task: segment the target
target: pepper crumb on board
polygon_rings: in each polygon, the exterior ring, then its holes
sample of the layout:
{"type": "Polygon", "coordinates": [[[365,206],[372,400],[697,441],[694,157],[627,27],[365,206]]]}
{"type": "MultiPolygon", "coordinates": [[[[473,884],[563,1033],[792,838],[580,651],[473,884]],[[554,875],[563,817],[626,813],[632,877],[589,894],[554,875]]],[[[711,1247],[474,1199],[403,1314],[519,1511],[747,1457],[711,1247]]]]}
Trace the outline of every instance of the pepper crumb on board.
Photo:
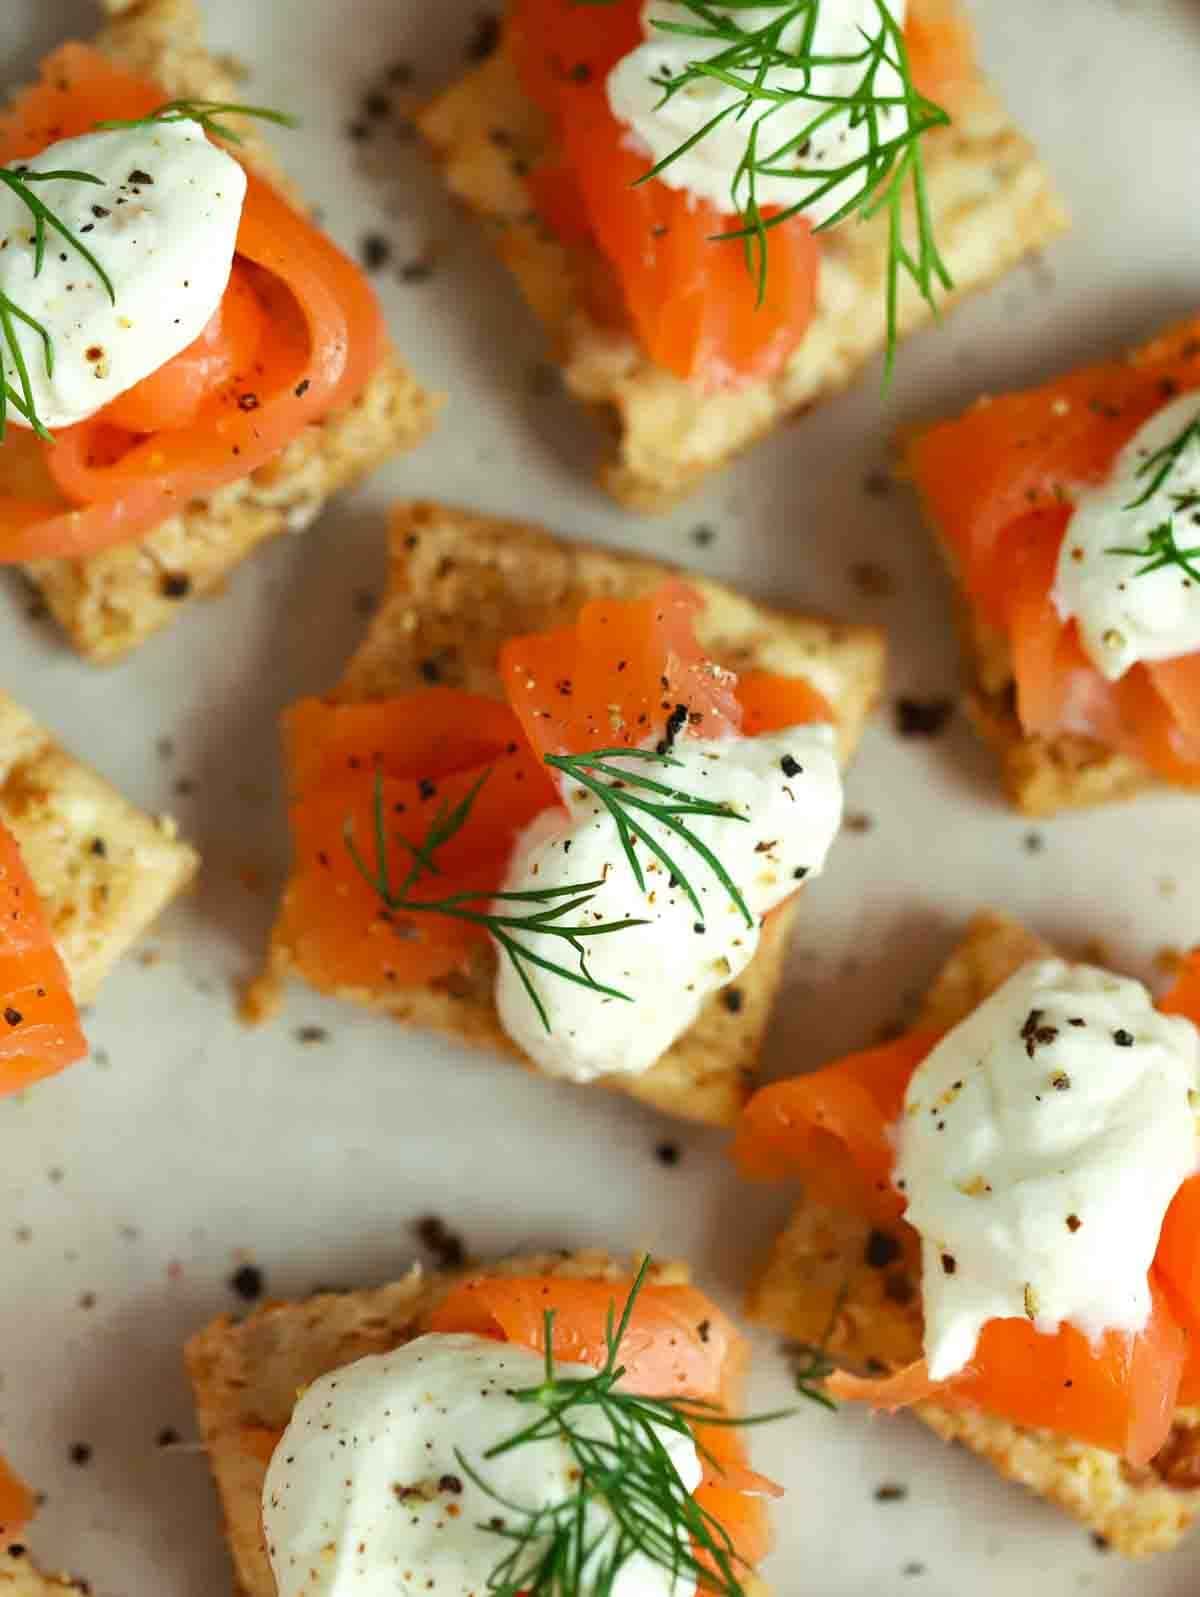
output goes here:
{"type": "Polygon", "coordinates": [[[400,269],[399,274],[401,281],[410,284],[422,283],[429,280],[433,276],[434,267],[433,262],[427,258],[418,257],[405,263],[400,269]]]}
{"type": "Polygon", "coordinates": [[[852,811],[847,813],[844,819],[844,830],[861,835],[871,831],[874,825],[874,818],[865,811],[852,811]]]}
{"type": "Polygon", "coordinates": [[[156,1445],[160,1448],[167,1448],[178,1444],[181,1440],[180,1434],[174,1427],[166,1426],[159,1431],[156,1437],[156,1445]]]}
{"type": "Polygon", "coordinates": [[[262,1296],[265,1285],[264,1273],[257,1266],[246,1264],[239,1267],[229,1279],[228,1284],[231,1290],[245,1301],[255,1301],[262,1296]]]}
{"type": "Polygon", "coordinates": [[[900,736],[914,738],[932,738],[940,735],[952,717],[954,710],[953,700],[944,696],[921,698],[904,696],[897,699],[895,707],[895,727],[900,736]]]}
{"type": "Polygon", "coordinates": [[[901,1501],[908,1497],[908,1488],[901,1484],[893,1482],[885,1482],[876,1487],[874,1494],[875,1500],[879,1503],[901,1501]]]}
{"type": "Polygon", "coordinates": [[[913,1560],[903,1564],[901,1572],[904,1577],[915,1577],[923,1575],[926,1571],[926,1566],[920,1561],[913,1560]]]}
{"type": "Polygon", "coordinates": [[[360,246],[360,258],[365,269],[369,272],[381,270],[391,258],[392,248],[387,238],[377,233],[370,233],[363,236],[360,246]]]}
{"type": "Polygon", "coordinates": [[[441,1268],[447,1270],[460,1268],[466,1263],[467,1251],[462,1238],[451,1230],[438,1215],[425,1215],[413,1223],[412,1230],[421,1244],[433,1255],[441,1268]]]}
{"type": "Polygon", "coordinates": [[[711,524],[701,523],[694,527],[689,534],[692,543],[700,548],[710,547],[717,537],[716,530],[711,524]]]}
{"type": "Polygon", "coordinates": [[[679,1146],[673,1142],[663,1141],[656,1146],[655,1155],[658,1161],[665,1166],[672,1167],[679,1164],[682,1156],[679,1146]]]}
{"type": "Polygon", "coordinates": [[[325,1027],[314,1025],[306,1025],[298,1028],[295,1033],[296,1040],[303,1045],[312,1045],[326,1042],[329,1038],[329,1034],[325,1027]]]}
{"type": "Polygon", "coordinates": [[[1044,851],[1045,843],[1043,834],[1032,830],[1025,833],[1023,840],[1023,847],[1027,853],[1036,854],[1044,851]]]}
{"type": "Polygon", "coordinates": [[[886,497],[891,491],[895,481],[892,476],[886,469],[876,468],[865,474],[862,483],[864,493],[871,497],[886,497]]]}
{"type": "Polygon", "coordinates": [[[91,1445],[85,1442],[77,1442],[72,1444],[69,1450],[70,1462],[78,1467],[86,1467],[90,1462],[93,1455],[93,1450],[91,1445]]]}
{"type": "Polygon", "coordinates": [[[1108,1539],[1098,1532],[1092,1532],[1090,1538],[1093,1546],[1098,1552],[1107,1553],[1110,1549],[1110,1543],[1108,1539]]]}

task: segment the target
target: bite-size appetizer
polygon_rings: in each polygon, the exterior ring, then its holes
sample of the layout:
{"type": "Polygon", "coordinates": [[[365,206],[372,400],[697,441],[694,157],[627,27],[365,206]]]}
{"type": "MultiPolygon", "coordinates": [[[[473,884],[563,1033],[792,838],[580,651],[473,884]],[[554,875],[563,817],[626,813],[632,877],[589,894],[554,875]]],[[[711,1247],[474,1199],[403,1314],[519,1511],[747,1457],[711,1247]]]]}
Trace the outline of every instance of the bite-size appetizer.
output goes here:
{"type": "Polygon", "coordinates": [[[1064,217],[1042,166],[979,73],[964,12],[954,0],[814,0],[781,7],[747,6],[737,0],[510,0],[496,53],[433,103],[418,121],[456,195],[477,213],[553,340],[571,393],[615,421],[616,449],[600,472],[608,491],[635,509],[661,509],[782,420],[843,386],[881,349],[892,361],[898,341],[951,298],[989,282],[1061,229],[1064,217]]]}
{"type": "Polygon", "coordinates": [[[283,718],[294,857],[264,976],[250,996],[251,1015],[268,1012],[288,975],[416,1024],[500,1049],[555,1077],[618,1088],[682,1116],[725,1124],[744,1101],[777,985],[798,886],[821,868],[842,816],[840,764],[853,750],[881,684],[882,635],[759,605],[723,586],[644,559],[556,539],[541,529],[421,504],[393,513],[390,588],[340,686],[328,699],[300,701],[283,718]]]}
{"type": "Polygon", "coordinates": [[[204,49],[194,0],[105,1],[111,18],[92,45],[66,43],[43,62],[40,78],[0,114],[0,563],[24,566],[78,650],[96,661],[114,660],[177,615],[183,601],[214,588],[264,538],[311,522],[331,493],[425,433],[429,403],[388,347],[380,309],[362,272],[307,218],[253,125],[278,114],[238,107],[230,75],[204,49]]]}
{"type": "Polygon", "coordinates": [[[194,875],[199,862],[195,850],[178,836],[173,820],[143,813],[97,773],[61,747],[27,711],[0,692],[0,825],[12,833],[41,904],[48,932],[69,973],[71,989],[78,1003],[92,1002],[108,969],[129,949],[194,875]]]}
{"type": "Polygon", "coordinates": [[[958,586],[973,719],[999,757],[1006,789],[1016,807],[1031,815],[1124,797],[1151,785],[1200,786],[1200,321],[1178,325],[1126,357],[1086,368],[1028,391],[985,397],[963,415],[916,433],[905,444],[902,469],[914,484],[958,586]]]}
{"type": "Polygon", "coordinates": [[[779,1489],[751,1470],[738,1424],[747,1348],[729,1318],[690,1282],[685,1265],[644,1266],[634,1275],[600,1253],[513,1258],[479,1273],[425,1276],[419,1269],[385,1288],[269,1305],[238,1324],[223,1317],[191,1339],[186,1352],[202,1438],[219,1492],[239,1590],[247,1597],[345,1597],[397,1587],[459,1595],[553,1591],[563,1597],[624,1591],[642,1597],[692,1597],[701,1590],[731,1597],[764,1597],[753,1568],[768,1550],[767,1500],[779,1489]]]}
{"type": "Polygon", "coordinates": [[[1200,1179],[1197,1168],[1200,1091],[1200,952],[1184,963],[1174,988],[1156,1007],[1142,984],[1094,966],[1067,962],[1019,925],[988,914],[979,918],[936,981],[914,1031],[801,1078],[768,1087],[754,1097],[740,1125],[734,1152],[745,1174],[803,1177],[806,1195],[750,1297],[751,1317],[823,1349],[822,1359],[843,1367],[826,1384],[833,1396],[890,1410],[909,1407],[943,1438],[960,1442],[1085,1523],[1120,1552],[1137,1556],[1172,1546],[1200,1510],[1200,1179]]]}

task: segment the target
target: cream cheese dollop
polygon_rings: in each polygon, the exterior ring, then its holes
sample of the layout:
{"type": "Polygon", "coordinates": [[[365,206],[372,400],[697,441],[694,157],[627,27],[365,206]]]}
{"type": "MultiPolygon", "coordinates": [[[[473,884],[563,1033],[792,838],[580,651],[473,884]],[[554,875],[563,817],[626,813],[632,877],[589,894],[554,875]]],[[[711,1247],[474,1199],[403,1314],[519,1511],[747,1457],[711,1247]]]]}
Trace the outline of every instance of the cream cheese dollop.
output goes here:
{"type": "MultiPolygon", "coordinates": [[[[765,114],[730,115],[659,175],[662,181],[728,213],[738,208],[730,195],[752,121],[759,120],[759,159],[798,136],[827,106],[823,100],[849,96],[862,81],[864,37],[874,38],[881,28],[878,0],[821,0],[809,55],[861,59],[815,67],[811,71],[775,66],[766,75],[766,88],[794,96],[765,114]]],[[[676,0],[648,0],[641,15],[645,41],[615,65],[607,81],[608,100],[615,117],[630,129],[630,143],[655,165],[699,133],[711,119],[742,100],[741,91],[712,79],[697,79],[664,103],[661,80],[680,76],[692,61],[710,58],[727,48],[727,42],[664,32],[656,23],[700,25],[676,0]]],[[[761,175],[755,188],[761,206],[791,206],[814,192],[832,170],[862,158],[869,146],[867,122],[852,128],[847,116],[837,116],[812,132],[803,154],[793,153],[779,164],[801,167],[812,177],[761,175]]],[[[803,207],[815,223],[827,222],[863,184],[857,171],[803,207]]],[[[750,34],[778,20],[779,7],[753,6],[726,16],[750,34]]],[[[894,139],[907,128],[907,113],[897,105],[877,111],[878,140],[894,139]]],[[[882,63],[875,79],[876,97],[899,96],[903,81],[891,63],[882,63]]],[[[811,15],[805,10],[782,31],[780,48],[798,50],[811,15]]],[[[906,0],[891,0],[889,10],[898,27],[903,27],[906,0]]]]}
{"type": "Polygon", "coordinates": [[[1166,1211],[1178,1188],[1197,1169],[1197,1091],[1200,1086],[1200,1033],[1188,1019],[1158,1013],[1144,985],[1095,967],[1052,959],[1026,964],[938,1043],[911,1078],[897,1135],[896,1183],[908,1201],[906,1217],[921,1235],[926,1356],[933,1379],[947,1379],[968,1365],[987,1320],[1025,1316],[1046,1334],[1069,1322],[1094,1340],[1109,1330],[1134,1334],[1146,1326],[1151,1306],[1147,1278],[1166,1211]]]}
{"type": "MultiPolygon", "coordinates": [[[[16,323],[38,417],[51,430],[82,422],[160,367],[195,340],[219,306],[229,280],[247,180],[239,163],[207,138],[199,124],[186,120],[95,132],[53,144],[19,167],[32,173],[74,169],[100,178],[98,185],[66,179],[35,184],[36,195],[74,233],[104,267],[113,286],[115,302],[90,264],[50,230],[41,271],[34,277],[33,218],[24,203],[6,187],[0,187],[0,291],[46,329],[53,346],[53,372],[48,373],[41,339],[31,327],[16,323]]],[[[24,425],[26,419],[10,406],[11,420],[24,425]]]]}
{"type": "Polygon", "coordinates": [[[1142,470],[1153,455],[1179,437],[1190,424],[1200,419],[1200,391],[1180,395],[1149,418],[1120,453],[1106,481],[1080,491],[1060,551],[1052,595],[1062,620],[1075,620],[1084,649],[1102,676],[1115,681],[1137,663],[1167,660],[1200,650],[1200,585],[1175,563],[1138,575],[1151,558],[1113,552],[1122,549],[1146,549],[1150,534],[1170,521],[1179,549],[1200,547],[1200,434],[1187,443],[1160,487],[1142,505],[1133,506],[1151,484],[1142,470]]]}
{"type": "MultiPolygon", "coordinates": [[[[758,737],[682,738],[672,751],[676,766],[652,767],[629,760],[629,769],[729,807],[741,819],[686,817],[686,824],[722,863],[752,913],[750,927],[701,856],[657,820],[639,817],[687,875],[702,904],[702,916],[650,850],[638,848],[647,890],[639,889],[610,815],[594,796],[567,780],[562,790],[565,807],[539,816],[518,840],[503,887],[515,892],[602,880],[584,914],[598,923],[635,919],[645,923],[586,940],[587,968],[595,981],[627,995],[627,999],[606,997],[562,978],[530,970],[550,1023],[547,1031],[510,959],[499,958],[495,997],[504,1029],[544,1072],[577,1081],[646,1071],[692,1023],[706,998],[742,973],[759,945],[761,919],[821,869],[841,822],[842,788],[831,726],[810,724],[758,737]]],[[[551,946],[542,938],[537,951],[568,965],[575,959],[567,945],[551,946]]]]}
{"type": "MultiPolygon", "coordinates": [[[[385,1354],[368,1356],[319,1378],[302,1393],[266,1473],[261,1504],[265,1540],[280,1597],[484,1597],[492,1573],[514,1544],[486,1527],[499,1519],[516,1531],[525,1522],[519,1513],[560,1504],[576,1495],[574,1465],[568,1450],[558,1438],[524,1445],[493,1459],[484,1458],[488,1449],[528,1426],[538,1414],[510,1394],[544,1381],[544,1358],[528,1349],[469,1334],[430,1333],[385,1354]]],[[[612,1588],[613,1597],[695,1597],[693,1578],[677,1578],[638,1553],[623,1564],[612,1588]]],[[[687,1436],[656,1426],[657,1434],[687,1492],[695,1491],[703,1475],[696,1448],[687,1436]]],[[[576,1428],[600,1440],[612,1439],[611,1426],[598,1407],[579,1406],[572,1417],[576,1428]]],[[[606,1510],[592,1506],[587,1527],[601,1556],[615,1524],[606,1510]]],[[[560,1364],[558,1378],[594,1376],[587,1365],[560,1364]]]]}

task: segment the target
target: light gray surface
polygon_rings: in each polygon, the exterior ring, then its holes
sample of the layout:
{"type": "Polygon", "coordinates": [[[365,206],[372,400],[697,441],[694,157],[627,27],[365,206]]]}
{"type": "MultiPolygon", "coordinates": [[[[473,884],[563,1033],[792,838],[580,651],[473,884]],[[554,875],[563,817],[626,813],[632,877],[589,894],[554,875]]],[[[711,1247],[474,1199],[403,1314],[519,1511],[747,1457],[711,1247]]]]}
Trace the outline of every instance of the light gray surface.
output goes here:
{"type": "MultiPolygon", "coordinates": [[[[956,668],[943,582],[907,498],[863,491],[896,425],[1142,337],[1197,299],[1200,14],[1185,0],[1000,0],[977,6],[987,59],[1019,117],[1044,146],[1077,217],[1073,236],[906,350],[886,406],[874,372],[851,395],[760,449],[684,510],[655,523],[626,518],[588,488],[589,424],[564,399],[537,397],[540,338],[474,228],[453,216],[417,149],[382,128],[366,147],[343,134],[386,64],[411,60],[423,91],[459,71],[477,16],[473,0],[210,1],[212,43],[253,64],[252,97],[304,113],[287,155],[344,244],[381,231],[401,264],[437,250],[430,282],[378,279],[401,348],[451,399],[436,437],[300,538],[279,543],[127,665],[103,673],[79,664],[27,610],[17,583],[2,582],[4,685],[145,805],[173,809],[206,856],[202,886],[149,940],[156,962],[127,961],[89,1018],[95,1061],[0,1111],[0,1444],[50,1497],[31,1540],[45,1561],[78,1567],[106,1595],[193,1597],[228,1589],[226,1564],[202,1457],[156,1451],[162,1427],[193,1434],[178,1345],[193,1327],[236,1302],[225,1283],[245,1252],[264,1268],[273,1294],[388,1279],[413,1257],[412,1218],[437,1210],[481,1252],[533,1243],[626,1242],[692,1254],[702,1278],[730,1304],[787,1205],[787,1195],[739,1188],[714,1137],[675,1127],[621,1101],[553,1086],[297,992],[278,1025],[247,1034],[232,1017],[233,988],[255,966],[285,855],[274,728],[280,706],[331,681],[362,630],[354,598],[380,583],[383,507],[396,495],[444,496],[508,515],[534,511],[563,530],[698,562],[761,593],[887,623],[894,648],[891,694],[951,692],[956,668]],[[895,597],[864,599],[850,574],[861,560],[880,562],[896,577],[895,597]],[[675,1169],[654,1160],[663,1139],[684,1150],[675,1169]],[[95,1447],[87,1469],[68,1462],[75,1441],[95,1447]],[[326,1027],[328,1042],[300,1044],[302,1025],[326,1027]],[[688,536],[702,522],[718,533],[704,550],[688,536]]],[[[768,1061],[779,1076],[865,1042],[925,981],[974,907],[1001,905],[1074,947],[1100,937],[1118,962],[1147,973],[1156,950],[1196,938],[1195,801],[1162,799],[1033,828],[999,808],[990,767],[961,722],[936,743],[901,743],[881,720],[851,776],[849,806],[873,817],[872,830],[846,834],[807,900],[768,1061]]],[[[909,1425],[812,1412],[757,1436],[757,1462],[788,1485],[772,1572],[780,1597],[1073,1593],[1184,1597],[1200,1573],[1200,1547],[1131,1573],[1071,1525],[909,1425]],[[876,1485],[905,1482],[908,1500],[877,1505],[876,1485]]],[[[88,24],[87,4],[10,0],[0,10],[0,52],[15,82],[39,49],[88,24]]],[[[756,1404],[785,1397],[784,1369],[764,1338],[756,1404]]]]}

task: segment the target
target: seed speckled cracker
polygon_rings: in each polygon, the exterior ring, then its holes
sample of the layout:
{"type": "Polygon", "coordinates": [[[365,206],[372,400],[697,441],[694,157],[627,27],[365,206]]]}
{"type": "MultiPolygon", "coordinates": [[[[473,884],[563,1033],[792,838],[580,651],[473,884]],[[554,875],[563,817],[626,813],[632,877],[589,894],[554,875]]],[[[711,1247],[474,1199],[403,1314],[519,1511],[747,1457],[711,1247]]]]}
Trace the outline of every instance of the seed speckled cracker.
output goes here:
{"type": "MultiPolygon", "coordinates": [[[[428,685],[421,664],[436,657],[444,685],[500,698],[497,651],[508,637],[570,623],[586,600],[604,596],[631,598],[651,591],[675,570],[648,559],[556,538],[540,528],[439,505],[400,505],[392,515],[390,580],[383,602],[333,699],[348,702],[394,697],[428,685]]],[[[704,603],[696,622],[699,639],[709,656],[730,670],[760,669],[807,678],[825,697],[835,712],[843,764],[856,746],[883,684],[884,640],[879,629],[804,616],[761,605],[720,583],[685,573],[704,603]]],[[[768,917],[757,954],[736,984],[737,1003],[719,992],[708,1001],[695,1025],[644,1075],[601,1081],[678,1117],[730,1125],[752,1089],[758,1056],[778,985],[797,898],[768,917]]],[[[524,1060],[500,1024],[493,999],[495,957],[490,947],[480,947],[463,973],[428,987],[378,994],[342,988],[337,995],[381,1010],[403,1021],[524,1060]]],[[[278,1003],[295,961],[278,923],[265,970],[248,997],[247,1018],[263,1019],[278,1003]]]]}
{"type": "MultiPolygon", "coordinates": [[[[832,1324],[828,1352],[856,1368],[876,1359],[888,1367],[905,1365],[922,1354],[918,1240],[903,1222],[883,1233],[860,1217],[801,1201],[749,1295],[746,1309],[750,1318],[807,1344],[821,1341],[832,1324]]],[[[1027,1429],[979,1411],[952,1411],[928,1402],[912,1411],[944,1440],[958,1442],[989,1461],[1003,1475],[1022,1484],[1080,1520],[1121,1554],[1135,1558],[1174,1547],[1200,1512],[1200,1408],[1180,1408],[1169,1443],[1149,1465],[1135,1469],[1113,1454],[1045,1430],[1027,1429]]],[[[930,990],[916,1024],[942,1030],[958,1023],[1027,960],[1052,954],[1048,944],[1002,915],[984,914],[977,917],[930,990]]]]}

